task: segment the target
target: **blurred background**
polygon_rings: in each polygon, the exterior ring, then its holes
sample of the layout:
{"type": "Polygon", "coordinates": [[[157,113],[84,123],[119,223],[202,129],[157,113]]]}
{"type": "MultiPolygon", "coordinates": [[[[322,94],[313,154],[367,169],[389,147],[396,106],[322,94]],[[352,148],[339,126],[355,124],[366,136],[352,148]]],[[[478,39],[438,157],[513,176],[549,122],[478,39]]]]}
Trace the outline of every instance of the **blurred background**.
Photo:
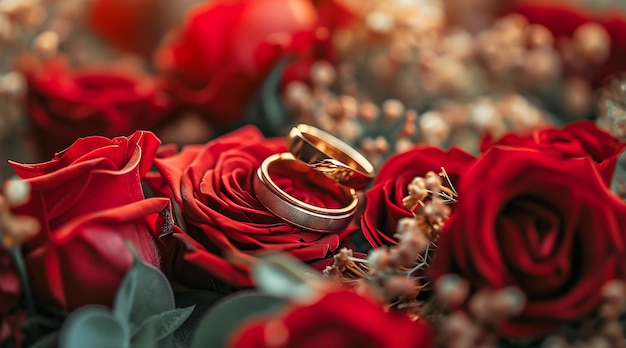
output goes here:
{"type": "Polygon", "coordinates": [[[626,81],[620,74],[626,67],[626,2],[620,0],[570,1],[478,0],[255,0],[248,1],[84,0],[0,0],[0,179],[14,175],[6,161],[29,162],[47,161],[82,136],[99,135],[110,137],[128,135],[138,129],[153,130],[164,143],[186,144],[202,143],[244,124],[256,124],[267,136],[281,136],[295,123],[305,122],[323,128],[359,148],[377,167],[391,154],[421,143],[448,147],[456,145],[477,153],[482,138],[494,139],[509,131],[527,133],[538,127],[559,126],[581,119],[592,119],[622,138],[626,81]]]}

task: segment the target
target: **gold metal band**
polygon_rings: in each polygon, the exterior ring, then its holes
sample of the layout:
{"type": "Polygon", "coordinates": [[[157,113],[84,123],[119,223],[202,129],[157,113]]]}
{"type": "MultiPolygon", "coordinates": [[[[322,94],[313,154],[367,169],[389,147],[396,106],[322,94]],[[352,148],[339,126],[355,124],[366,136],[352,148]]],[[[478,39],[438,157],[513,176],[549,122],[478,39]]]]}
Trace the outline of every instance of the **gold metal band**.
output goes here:
{"type": "Polygon", "coordinates": [[[337,184],[329,178],[298,160],[290,153],[281,153],[267,157],[258,169],[254,182],[255,193],[260,202],[270,211],[288,223],[309,230],[319,232],[335,232],[343,229],[350,223],[357,207],[358,199],[354,190],[337,184]],[[342,205],[336,208],[320,207],[307,203],[289,194],[275,183],[277,177],[286,178],[293,178],[305,186],[318,187],[320,192],[334,197],[342,205]]]}
{"type": "Polygon", "coordinates": [[[300,124],[292,128],[289,135],[289,149],[295,158],[307,164],[312,168],[344,186],[359,189],[365,188],[372,180],[374,176],[374,170],[372,164],[362,155],[357,151],[339,139],[315,127],[303,124],[300,124]]]}

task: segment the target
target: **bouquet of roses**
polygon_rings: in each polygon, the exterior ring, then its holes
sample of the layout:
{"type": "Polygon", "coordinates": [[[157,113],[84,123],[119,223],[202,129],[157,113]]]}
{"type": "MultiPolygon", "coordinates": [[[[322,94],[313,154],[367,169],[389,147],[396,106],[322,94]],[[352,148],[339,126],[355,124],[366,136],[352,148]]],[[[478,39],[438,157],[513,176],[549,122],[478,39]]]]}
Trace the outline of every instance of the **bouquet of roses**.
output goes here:
{"type": "Polygon", "coordinates": [[[603,342],[616,345],[625,339],[619,320],[626,295],[624,265],[626,204],[609,188],[623,143],[586,121],[559,129],[541,129],[528,136],[508,135],[495,142],[485,138],[477,158],[455,147],[449,151],[421,145],[387,159],[364,196],[343,186],[355,183],[305,162],[307,151],[318,150],[354,174],[370,174],[364,160],[337,139],[312,127],[298,126],[290,139],[264,137],[254,127],[245,127],[204,144],[184,147],[180,152],[159,142],[151,132],[139,131],[130,136],[110,139],[95,136],[81,139],[46,163],[30,165],[11,163],[21,179],[7,182],[2,199],[2,331],[5,344],[80,346],[232,345],[237,346],[428,346],[433,344],[457,346],[513,344],[517,338],[535,344],[549,335],[558,340],[603,342]],[[362,233],[373,248],[367,256],[348,249],[350,235],[362,233]],[[362,212],[349,208],[346,218],[332,214],[366,198],[362,212]],[[261,185],[279,188],[283,195],[261,189],[261,185]],[[326,208],[317,215],[306,207],[326,208]],[[326,221],[325,230],[314,224],[326,221]]]}
{"type": "Polygon", "coordinates": [[[0,0],[0,154],[10,165],[1,170],[0,207],[0,347],[597,347],[626,346],[626,192],[625,181],[626,77],[614,75],[626,69],[626,22],[617,3],[592,8],[584,1],[561,3],[473,0],[467,4],[452,0],[379,1],[321,0],[188,1],[175,4],[159,0],[101,0],[62,2],[0,0]]]}

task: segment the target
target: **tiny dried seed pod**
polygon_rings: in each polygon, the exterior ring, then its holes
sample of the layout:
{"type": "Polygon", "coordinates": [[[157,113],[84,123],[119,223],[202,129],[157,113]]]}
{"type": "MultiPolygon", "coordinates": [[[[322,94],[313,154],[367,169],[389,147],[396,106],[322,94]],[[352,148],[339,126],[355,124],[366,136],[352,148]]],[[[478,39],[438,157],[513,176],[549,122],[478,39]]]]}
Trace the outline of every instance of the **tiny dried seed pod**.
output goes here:
{"type": "Polygon", "coordinates": [[[433,191],[439,191],[439,187],[441,186],[442,182],[442,180],[440,176],[436,173],[432,171],[430,171],[426,173],[425,178],[425,185],[426,189],[433,191]]]}
{"type": "Polygon", "coordinates": [[[23,75],[16,71],[11,71],[0,77],[0,93],[7,95],[14,99],[21,99],[26,93],[27,87],[27,83],[23,75]]]}
{"type": "Polygon", "coordinates": [[[10,179],[5,182],[3,190],[6,198],[7,203],[12,207],[15,207],[25,203],[29,200],[30,194],[30,187],[29,183],[19,179],[10,179]]]}
{"type": "Polygon", "coordinates": [[[410,279],[403,275],[396,275],[390,277],[386,279],[384,284],[384,288],[386,292],[389,296],[391,298],[401,297],[408,298],[416,296],[419,291],[419,289],[416,285],[413,280],[410,279]]]}
{"type": "Polygon", "coordinates": [[[552,34],[545,26],[537,24],[530,24],[526,29],[527,42],[530,48],[545,47],[554,47],[554,38],[552,34]]]}
{"type": "Polygon", "coordinates": [[[386,122],[393,122],[400,118],[405,112],[405,108],[403,104],[399,100],[393,99],[389,99],[382,103],[383,116],[386,122]]]}
{"type": "Polygon", "coordinates": [[[452,307],[455,307],[463,303],[466,299],[469,293],[469,283],[456,274],[447,274],[438,279],[435,285],[435,292],[438,299],[443,302],[452,307]]]}
{"type": "Polygon", "coordinates": [[[426,183],[423,177],[415,177],[407,187],[409,195],[414,198],[418,200],[423,200],[428,197],[428,193],[426,190],[426,183]]]}
{"type": "Polygon", "coordinates": [[[615,303],[622,303],[626,298],[626,283],[620,280],[612,280],[607,282],[602,289],[602,294],[605,300],[615,303]]]}
{"type": "Polygon", "coordinates": [[[294,81],[286,85],[283,99],[284,99],[286,106],[292,109],[300,109],[304,108],[312,102],[312,97],[310,89],[305,83],[298,81],[294,81]]]}
{"type": "Polygon", "coordinates": [[[574,40],[584,56],[592,63],[597,64],[602,64],[609,58],[611,42],[610,35],[604,27],[597,23],[590,22],[579,27],[573,34],[574,40]]]}
{"type": "Polygon", "coordinates": [[[368,253],[367,260],[372,274],[377,274],[384,271],[388,268],[390,263],[390,258],[389,251],[386,247],[382,247],[377,249],[372,250],[368,253]]]}
{"type": "Polygon", "coordinates": [[[374,121],[378,118],[378,112],[379,114],[378,108],[374,103],[368,102],[362,102],[359,104],[358,115],[359,119],[366,123],[370,123],[374,121]]]}
{"type": "Polygon", "coordinates": [[[59,35],[55,31],[48,30],[38,35],[34,42],[34,49],[42,58],[47,59],[57,54],[60,41],[59,35]]]}
{"type": "Polygon", "coordinates": [[[497,316],[509,317],[514,316],[520,313],[523,309],[525,305],[526,301],[525,297],[521,290],[515,287],[509,287],[496,291],[493,295],[492,307],[497,316]]]}
{"type": "Polygon", "coordinates": [[[337,74],[334,67],[330,63],[326,61],[317,61],[312,65],[311,70],[311,79],[315,85],[328,86],[334,83],[337,74]]]}
{"type": "Polygon", "coordinates": [[[419,227],[415,218],[409,217],[399,219],[396,232],[397,233],[393,236],[398,239],[400,243],[413,239],[413,235],[419,231],[419,227]]]}

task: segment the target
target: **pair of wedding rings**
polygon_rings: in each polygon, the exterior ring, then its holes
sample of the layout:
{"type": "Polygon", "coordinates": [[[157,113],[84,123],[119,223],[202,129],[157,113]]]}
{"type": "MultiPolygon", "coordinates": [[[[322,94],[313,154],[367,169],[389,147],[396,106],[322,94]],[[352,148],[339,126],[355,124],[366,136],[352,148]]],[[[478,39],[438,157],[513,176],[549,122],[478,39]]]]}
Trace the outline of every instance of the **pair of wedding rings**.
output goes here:
{"type": "Polygon", "coordinates": [[[254,184],[255,193],[260,202],[270,211],[286,222],[306,230],[321,232],[335,232],[344,229],[350,222],[357,208],[358,200],[355,190],[363,189],[372,181],[374,173],[373,166],[365,157],[351,147],[335,137],[317,128],[304,124],[300,124],[292,128],[289,134],[289,152],[275,154],[266,158],[258,169],[254,184]],[[319,189],[321,193],[331,197],[336,206],[318,206],[306,202],[285,191],[278,183],[285,178],[298,180],[303,187],[319,189]]]}

